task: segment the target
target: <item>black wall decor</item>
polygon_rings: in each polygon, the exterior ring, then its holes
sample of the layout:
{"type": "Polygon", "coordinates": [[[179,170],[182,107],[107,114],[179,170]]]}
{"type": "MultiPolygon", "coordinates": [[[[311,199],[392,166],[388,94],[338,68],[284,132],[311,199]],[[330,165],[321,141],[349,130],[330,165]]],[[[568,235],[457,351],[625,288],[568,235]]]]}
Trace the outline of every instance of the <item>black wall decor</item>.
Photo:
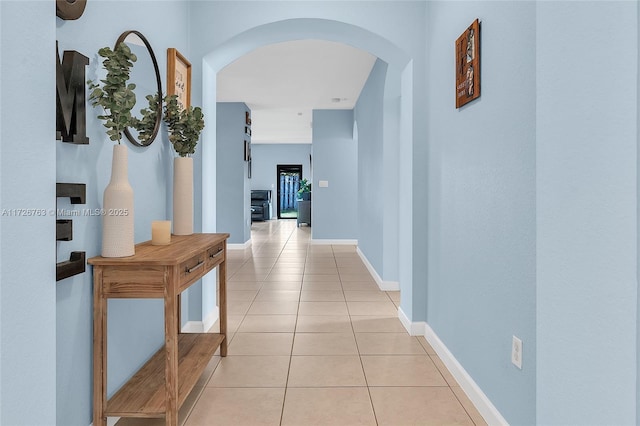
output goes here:
{"type": "Polygon", "coordinates": [[[86,204],[86,185],[81,183],[56,183],[56,197],[63,198],[70,198],[70,202],[73,204],[86,204]]]}
{"type": "Polygon", "coordinates": [[[87,0],[56,0],[56,15],[60,18],[64,20],[75,20],[79,18],[83,13],[85,9],[87,0]]]}
{"type": "MultiPolygon", "coordinates": [[[[86,268],[86,256],[85,252],[73,251],[70,255],[70,260],[56,263],[56,281],[58,281],[85,272],[86,268]]],[[[86,204],[86,185],[77,183],[56,183],[56,198],[69,198],[72,204],[86,204]]],[[[63,219],[65,220],[58,219],[56,222],[56,241],[72,241],[72,220],[63,219]]]]}
{"type": "Polygon", "coordinates": [[[72,220],[56,219],[56,241],[70,241],[73,239],[72,226],[72,220]]]}
{"type": "Polygon", "coordinates": [[[89,63],[89,58],[76,51],[64,51],[61,63],[56,42],[56,139],[65,142],[77,144],[89,144],[89,139],[86,135],[86,87],[85,68],[89,63]]]}
{"type": "Polygon", "coordinates": [[[86,252],[71,252],[70,260],[57,263],[56,268],[56,282],[66,278],[85,272],[86,268],[86,252]]]}

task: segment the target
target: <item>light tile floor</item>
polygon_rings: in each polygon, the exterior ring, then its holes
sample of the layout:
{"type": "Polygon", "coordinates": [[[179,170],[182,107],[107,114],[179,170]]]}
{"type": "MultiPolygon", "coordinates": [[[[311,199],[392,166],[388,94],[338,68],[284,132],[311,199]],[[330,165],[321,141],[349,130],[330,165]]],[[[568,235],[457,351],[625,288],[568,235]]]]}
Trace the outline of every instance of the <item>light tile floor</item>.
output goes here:
{"type": "MultiPolygon", "coordinates": [[[[180,424],[188,426],[220,425],[239,426],[270,425],[486,425],[483,419],[424,338],[409,336],[398,319],[399,292],[381,292],[353,246],[310,245],[310,227],[296,227],[295,219],[252,223],[252,249],[228,252],[228,313],[229,349],[227,358],[214,357],[180,412],[180,424]]],[[[120,419],[118,426],[165,424],[162,419],[120,419]]]]}

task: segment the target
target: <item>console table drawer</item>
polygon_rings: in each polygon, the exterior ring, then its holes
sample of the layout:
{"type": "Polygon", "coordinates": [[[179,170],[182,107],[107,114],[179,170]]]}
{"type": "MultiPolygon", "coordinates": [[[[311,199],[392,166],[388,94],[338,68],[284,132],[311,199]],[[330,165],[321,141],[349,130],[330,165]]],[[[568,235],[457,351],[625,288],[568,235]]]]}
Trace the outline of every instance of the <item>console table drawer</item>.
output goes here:
{"type": "Polygon", "coordinates": [[[151,266],[137,267],[133,268],[129,266],[124,265],[107,268],[102,269],[102,282],[104,295],[107,297],[120,298],[140,298],[157,297],[162,298],[164,295],[165,286],[168,281],[168,274],[167,269],[163,266],[151,266]]]}
{"type": "Polygon", "coordinates": [[[211,269],[218,265],[225,260],[225,256],[224,243],[220,243],[212,247],[207,250],[207,254],[206,265],[207,269],[211,269]]]}
{"type": "Polygon", "coordinates": [[[205,263],[205,258],[206,252],[202,252],[181,263],[178,268],[179,276],[179,283],[180,287],[184,287],[185,285],[189,284],[203,276],[208,269],[205,263]]]}

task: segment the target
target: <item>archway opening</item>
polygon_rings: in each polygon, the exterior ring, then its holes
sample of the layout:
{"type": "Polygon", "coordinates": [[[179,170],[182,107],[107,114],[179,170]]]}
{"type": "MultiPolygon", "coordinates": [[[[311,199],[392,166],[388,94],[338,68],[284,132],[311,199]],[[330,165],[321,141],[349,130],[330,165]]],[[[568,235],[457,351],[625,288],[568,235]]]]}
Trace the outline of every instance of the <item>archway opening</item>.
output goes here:
{"type": "MultiPolygon", "coordinates": [[[[270,44],[303,39],[319,39],[347,44],[370,53],[388,64],[385,76],[383,118],[383,149],[387,152],[394,151],[390,161],[385,163],[382,172],[384,180],[393,182],[385,187],[396,200],[397,212],[384,217],[383,226],[386,230],[380,230],[379,241],[376,245],[385,261],[372,266],[381,280],[400,282],[398,274],[401,255],[403,267],[411,270],[412,246],[410,225],[412,216],[410,208],[399,209],[398,194],[400,159],[411,158],[413,143],[413,134],[410,126],[400,125],[412,121],[411,109],[401,108],[399,100],[404,96],[412,98],[413,80],[405,77],[410,74],[414,63],[406,53],[383,37],[357,26],[336,21],[323,19],[300,18],[273,22],[252,28],[241,33],[221,44],[204,56],[202,65],[203,79],[202,103],[209,116],[208,124],[203,134],[202,165],[202,181],[197,189],[202,195],[201,228],[203,232],[217,232],[216,169],[216,97],[217,93],[216,80],[217,73],[230,63],[255,49],[270,44]],[[393,276],[385,277],[385,270],[392,271],[393,276]],[[403,226],[406,232],[397,232],[403,226]],[[389,109],[386,104],[397,105],[389,109]]],[[[215,283],[211,282],[203,286],[203,300],[215,300],[215,283]]],[[[411,305],[411,282],[406,282],[402,288],[404,301],[411,305]]],[[[403,165],[403,174],[411,174],[411,162],[403,165]]],[[[203,305],[203,316],[216,307],[203,305]]],[[[404,190],[411,190],[412,182],[404,182],[404,190]]]]}

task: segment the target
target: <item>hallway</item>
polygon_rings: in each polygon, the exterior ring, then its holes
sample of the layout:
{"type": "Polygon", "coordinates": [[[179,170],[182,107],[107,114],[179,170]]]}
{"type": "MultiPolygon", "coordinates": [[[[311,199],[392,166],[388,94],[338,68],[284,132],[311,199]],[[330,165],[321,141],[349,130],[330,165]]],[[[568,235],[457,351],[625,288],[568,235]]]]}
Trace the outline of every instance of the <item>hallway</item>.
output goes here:
{"type": "MultiPolygon", "coordinates": [[[[310,245],[310,227],[297,228],[294,219],[252,223],[252,249],[229,252],[228,311],[230,340],[228,357],[222,360],[215,356],[180,412],[181,424],[246,426],[263,425],[441,425],[445,424],[476,425],[486,424],[423,337],[409,337],[397,317],[398,292],[380,292],[353,246],[310,245]]],[[[164,420],[122,419],[117,425],[162,425],[164,420]]]]}

